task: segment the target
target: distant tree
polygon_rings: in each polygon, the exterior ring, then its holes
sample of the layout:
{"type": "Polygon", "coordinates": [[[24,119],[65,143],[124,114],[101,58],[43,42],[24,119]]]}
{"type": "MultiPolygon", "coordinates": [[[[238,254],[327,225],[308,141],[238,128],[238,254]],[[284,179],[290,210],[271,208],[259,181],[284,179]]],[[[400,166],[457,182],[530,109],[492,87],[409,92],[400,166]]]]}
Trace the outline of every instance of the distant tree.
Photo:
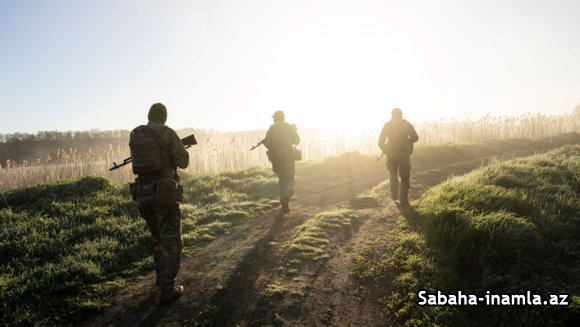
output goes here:
{"type": "Polygon", "coordinates": [[[579,116],[580,116],[580,103],[575,107],[574,111],[574,115],[579,116]]]}
{"type": "Polygon", "coordinates": [[[90,137],[90,133],[87,131],[77,131],[75,134],[75,138],[78,139],[89,139],[90,137]]]}

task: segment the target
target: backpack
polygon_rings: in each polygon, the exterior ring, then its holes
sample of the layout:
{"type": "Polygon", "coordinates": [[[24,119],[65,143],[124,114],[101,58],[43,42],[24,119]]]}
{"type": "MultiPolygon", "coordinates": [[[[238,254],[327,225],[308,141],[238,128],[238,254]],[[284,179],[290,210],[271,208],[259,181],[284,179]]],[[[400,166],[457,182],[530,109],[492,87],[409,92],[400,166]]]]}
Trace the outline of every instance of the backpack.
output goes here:
{"type": "Polygon", "coordinates": [[[165,150],[161,142],[159,134],[149,127],[145,125],[141,125],[133,130],[130,135],[130,141],[129,143],[132,160],[132,168],[134,174],[151,174],[159,171],[166,166],[164,164],[163,154],[165,150]]]}

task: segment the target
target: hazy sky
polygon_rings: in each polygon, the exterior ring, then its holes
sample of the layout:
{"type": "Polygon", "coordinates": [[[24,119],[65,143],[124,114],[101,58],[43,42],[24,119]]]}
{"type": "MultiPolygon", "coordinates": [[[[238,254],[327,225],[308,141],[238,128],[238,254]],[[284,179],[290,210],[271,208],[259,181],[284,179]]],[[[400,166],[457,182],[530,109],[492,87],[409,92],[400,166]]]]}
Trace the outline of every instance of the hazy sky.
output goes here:
{"type": "Polygon", "coordinates": [[[548,114],[569,113],[580,101],[580,0],[413,1],[369,0],[333,1],[313,0],[149,1],[143,0],[57,1],[0,0],[0,93],[1,107],[0,132],[34,132],[40,130],[129,129],[144,122],[151,103],[162,101],[169,109],[168,125],[177,128],[189,127],[228,130],[265,129],[270,123],[274,110],[285,109],[288,120],[302,127],[381,126],[393,107],[402,107],[406,118],[413,122],[453,117],[459,118],[537,112],[548,114]]]}

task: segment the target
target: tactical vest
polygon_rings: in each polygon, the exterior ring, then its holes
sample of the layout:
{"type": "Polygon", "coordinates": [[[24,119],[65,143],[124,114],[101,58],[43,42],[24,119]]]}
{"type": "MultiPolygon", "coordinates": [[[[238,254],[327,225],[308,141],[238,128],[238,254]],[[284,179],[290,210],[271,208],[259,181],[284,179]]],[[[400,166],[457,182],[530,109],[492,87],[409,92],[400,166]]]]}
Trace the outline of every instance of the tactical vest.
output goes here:
{"type": "Polygon", "coordinates": [[[132,168],[134,174],[153,174],[161,171],[165,167],[164,158],[164,152],[160,135],[148,126],[142,125],[133,130],[130,135],[130,141],[129,143],[132,160],[132,168]]]}

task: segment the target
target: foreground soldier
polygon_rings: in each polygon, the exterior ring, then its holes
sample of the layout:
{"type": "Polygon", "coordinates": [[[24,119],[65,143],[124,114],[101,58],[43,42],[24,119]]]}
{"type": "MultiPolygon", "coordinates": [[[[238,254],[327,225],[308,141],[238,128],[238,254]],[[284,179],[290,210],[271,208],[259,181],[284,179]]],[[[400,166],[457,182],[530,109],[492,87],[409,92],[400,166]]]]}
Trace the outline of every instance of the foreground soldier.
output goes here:
{"type": "Polygon", "coordinates": [[[385,124],[379,138],[378,144],[382,151],[387,157],[387,165],[390,175],[390,182],[391,196],[393,200],[400,200],[400,204],[404,206],[408,206],[408,196],[411,166],[410,159],[414,143],[418,141],[418,136],[413,126],[408,122],[402,118],[402,111],[398,108],[394,108],[391,114],[391,120],[385,124]],[[401,179],[399,188],[399,175],[401,179]]]}
{"type": "Polygon", "coordinates": [[[278,176],[279,180],[280,194],[280,202],[284,213],[290,213],[289,202],[294,194],[295,166],[295,152],[293,145],[298,145],[300,141],[296,126],[285,123],[285,116],[283,111],[276,111],[273,116],[274,122],[270,127],[263,142],[264,146],[268,149],[268,158],[271,162],[274,173],[278,176]]]}
{"type": "Polygon", "coordinates": [[[156,283],[161,289],[160,304],[169,303],[177,299],[183,292],[183,287],[174,285],[179,270],[182,247],[181,228],[181,214],[178,201],[181,201],[182,189],[178,184],[179,178],[176,167],[185,168],[189,165],[189,154],[173,129],[165,126],[167,115],[166,107],[160,103],[155,103],[150,109],[148,116],[149,121],[147,125],[139,126],[132,131],[130,137],[130,147],[133,160],[133,172],[137,175],[136,182],[130,186],[133,197],[138,203],[138,209],[141,215],[146,221],[153,238],[153,255],[156,274],[156,283]]]}

